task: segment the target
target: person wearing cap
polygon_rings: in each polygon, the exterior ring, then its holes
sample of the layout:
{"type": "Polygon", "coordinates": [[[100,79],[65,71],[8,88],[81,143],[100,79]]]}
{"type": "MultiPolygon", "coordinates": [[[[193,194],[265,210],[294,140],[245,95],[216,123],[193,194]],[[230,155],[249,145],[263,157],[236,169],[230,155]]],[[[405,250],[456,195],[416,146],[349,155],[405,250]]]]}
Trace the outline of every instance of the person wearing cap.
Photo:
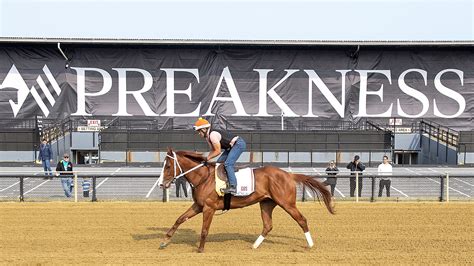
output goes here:
{"type": "Polygon", "coordinates": [[[208,161],[220,155],[216,162],[223,163],[227,173],[228,179],[228,187],[222,192],[232,194],[236,193],[237,182],[234,169],[234,166],[240,156],[246,149],[246,143],[243,138],[232,134],[229,132],[215,128],[212,128],[210,123],[206,119],[200,118],[195,123],[194,130],[203,138],[207,141],[211,149],[211,150],[207,156],[206,161],[208,161]]]}
{"type": "Polygon", "coordinates": [[[355,178],[356,173],[354,172],[359,172],[358,177],[358,182],[359,184],[358,189],[358,193],[359,197],[361,197],[362,185],[362,173],[365,169],[365,165],[364,165],[360,162],[360,158],[359,155],[354,155],[354,160],[350,162],[347,166],[347,169],[350,169],[351,173],[351,176],[355,176],[350,178],[350,197],[354,197],[356,186],[356,176],[355,178]]]}
{"type": "MultiPolygon", "coordinates": [[[[52,175],[51,164],[53,161],[53,154],[51,146],[48,142],[46,138],[44,138],[41,143],[39,149],[38,159],[42,162],[42,164],[45,174],[51,176],[52,179],[52,175]]],[[[49,179],[46,176],[45,179],[49,179]]]]}
{"type": "Polygon", "coordinates": [[[71,189],[73,170],[73,166],[71,162],[69,160],[69,154],[65,153],[63,157],[63,160],[59,161],[56,167],[57,175],[61,176],[61,181],[63,189],[67,198],[71,197],[71,189]]]}

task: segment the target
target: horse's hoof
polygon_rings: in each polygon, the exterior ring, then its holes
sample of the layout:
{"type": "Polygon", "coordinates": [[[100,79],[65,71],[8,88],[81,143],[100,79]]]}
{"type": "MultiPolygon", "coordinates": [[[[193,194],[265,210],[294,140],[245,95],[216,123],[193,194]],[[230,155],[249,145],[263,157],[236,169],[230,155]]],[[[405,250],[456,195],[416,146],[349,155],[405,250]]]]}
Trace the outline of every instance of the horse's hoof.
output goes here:
{"type": "Polygon", "coordinates": [[[163,243],[160,244],[159,249],[165,249],[166,248],[168,244],[163,242],[163,243]]]}
{"type": "Polygon", "coordinates": [[[200,249],[199,247],[198,252],[199,253],[204,253],[204,249],[200,249]]]}

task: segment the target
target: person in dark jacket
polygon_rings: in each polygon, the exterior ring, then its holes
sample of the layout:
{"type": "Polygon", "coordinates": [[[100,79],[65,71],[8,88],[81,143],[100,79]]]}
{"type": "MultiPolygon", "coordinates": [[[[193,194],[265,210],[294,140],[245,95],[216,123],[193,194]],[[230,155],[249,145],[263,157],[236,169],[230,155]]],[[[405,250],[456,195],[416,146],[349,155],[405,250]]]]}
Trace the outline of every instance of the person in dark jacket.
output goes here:
{"type": "Polygon", "coordinates": [[[358,193],[359,197],[361,197],[362,185],[362,173],[365,169],[365,165],[363,165],[360,161],[360,157],[356,154],[353,161],[351,161],[347,166],[347,170],[348,168],[351,172],[351,176],[355,176],[350,178],[350,197],[354,197],[356,186],[356,179],[355,175],[356,175],[355,171],[359,172],[358,176],[358,184],[359,182],[358,189],[358,193]]]}
{"type": "Polygon", "coordinates": [[[56,167],[57,175],[61,176],[61,181],[63,189],[67,198],[71,197],[71,188],[73,172],[73,166],[71,162],[69,160],[69,154],[64,154],[63,159],[64,160],[59,161],[56,167]]]}
{"type": "Polygon", "coordinates": [[[41,145],[40,143],[38,159],[42,162],[42,166],[45,172],[45,175],[49,175],[52,176],[51,163],[52,163],[53,153],[51,147],[51,146],[47,141],[46,139],[43,139],[41,145]]]}
{"type": "Polygon", "coordinates": [[[183,176],[175,180],[176,190],[176,197],[179,198],[180,196],[180,188],[181,186],[185,197],[187,198],[188,197],[186,185],[187,182],[185,177],[183,176]]]}
{"type": "Polygon", "coordinates": [[[336,165],[334,161],[330,161],[329,165],[326,170],[327,176],[328,176],[326,180],[323,183],[326,185],[330,185],[331,189],[331,195],[334,196],[334,191],[337,183],[337,179],[336,175],[338,174],[339,170],[336,165]]]}

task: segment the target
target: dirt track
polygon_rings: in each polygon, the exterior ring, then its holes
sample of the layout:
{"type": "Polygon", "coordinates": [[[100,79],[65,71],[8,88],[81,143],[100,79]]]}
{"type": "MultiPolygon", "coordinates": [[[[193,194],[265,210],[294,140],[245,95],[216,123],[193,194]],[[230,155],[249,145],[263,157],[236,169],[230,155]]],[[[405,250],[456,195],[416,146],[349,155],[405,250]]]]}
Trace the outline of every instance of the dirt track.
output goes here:
{"type": "Polygon", "coordinates": [[[297,224],[281,208],[276,208],[274,214],[274,229],[257,251],[250,248],[262,229],[258,205],[239,210],[234,210],[224,215],[215,217],[209,235],[205,254],[196,253],[202,217],[198,216],[182,225],[167,248],[163,250],[158,249],[162,237],[178,216],[188,208],[189,203],[120,203],[0,203],[0,264],[11,263],[35,263],[48,264],[77,263],[114,264],[131,263],[159,263],[188,264],[217,263],[221,264],[266,263],[346,263],[382,264],[389,263],[473,263],[474,223],[474,204],[470,203],[337,203],[337,215],[331,216],[319,203],[302,203],[298,206],[308,220],[315,243],[314,249],[307,249],[303,233],[297,224]]]}

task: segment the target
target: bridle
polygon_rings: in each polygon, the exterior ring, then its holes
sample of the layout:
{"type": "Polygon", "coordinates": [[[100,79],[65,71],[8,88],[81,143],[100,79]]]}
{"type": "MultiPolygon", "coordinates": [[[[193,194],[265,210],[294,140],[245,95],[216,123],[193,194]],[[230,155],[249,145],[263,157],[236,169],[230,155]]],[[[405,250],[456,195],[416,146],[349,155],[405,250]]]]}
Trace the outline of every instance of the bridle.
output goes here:
{"type": "MultiPolygon", "coordinates": [[[[181,167],[177,158],[177,154],[173,151],[173,156],[171,156],[167,154],[166,156],[171,159],[173,159],[174,171],[174,175],[172,180],[166,183],[172,183],[177,179],[205,165],[204,163],[201,163],[190,169],[184,172],[183,173],[182,167],[181,167]],[[179,175],[177,172],[177,166],[179,169],[179,175]]],[[[190,185],[193,189],[197,187],[206,181],[206,179],[201,179],[201,180],[197,185],[193,185],[188,179],[188,181],[190,185]]],[[[163,166],[163,170],[165,168],[166,164],[166,159],[163,166]]],[[[208,177],[210,175],[210,171],[208,168],[209,173],[208,177]]]]}

